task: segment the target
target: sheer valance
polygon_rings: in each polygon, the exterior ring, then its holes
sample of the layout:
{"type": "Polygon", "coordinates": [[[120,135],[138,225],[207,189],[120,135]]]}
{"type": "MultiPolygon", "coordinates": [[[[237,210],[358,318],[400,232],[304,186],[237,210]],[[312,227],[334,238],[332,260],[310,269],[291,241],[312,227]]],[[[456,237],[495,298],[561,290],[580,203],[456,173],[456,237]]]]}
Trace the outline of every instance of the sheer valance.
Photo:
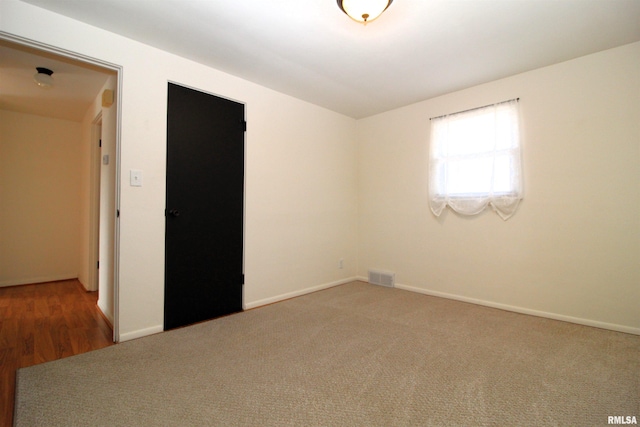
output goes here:
{"type": "Polygon", "coordinates": [[[431,137],[429,179],[429,188],[430,208],[437,217],[447,205],[458,213],[469,215],[478,214],[489,205],[505,220],[514,214],[522,197],[521,147],[520,140],[518,99],[431,119],[431,137]]]}

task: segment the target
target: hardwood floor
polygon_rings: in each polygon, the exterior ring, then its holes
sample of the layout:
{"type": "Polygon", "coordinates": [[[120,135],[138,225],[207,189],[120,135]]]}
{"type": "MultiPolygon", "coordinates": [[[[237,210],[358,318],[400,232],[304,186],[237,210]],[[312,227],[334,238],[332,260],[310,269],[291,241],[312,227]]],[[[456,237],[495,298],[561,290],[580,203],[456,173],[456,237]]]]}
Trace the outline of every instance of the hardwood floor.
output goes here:
{"type": "Polygon", "coordinates": [[[70,280],[39,284],[0,288],[0,426],[12,426],[15,384],[15,373],[17,369],[82,353],[112,345],[112,330],[97,308],[97,292],[87,292],[77,280],[70,280]]]}

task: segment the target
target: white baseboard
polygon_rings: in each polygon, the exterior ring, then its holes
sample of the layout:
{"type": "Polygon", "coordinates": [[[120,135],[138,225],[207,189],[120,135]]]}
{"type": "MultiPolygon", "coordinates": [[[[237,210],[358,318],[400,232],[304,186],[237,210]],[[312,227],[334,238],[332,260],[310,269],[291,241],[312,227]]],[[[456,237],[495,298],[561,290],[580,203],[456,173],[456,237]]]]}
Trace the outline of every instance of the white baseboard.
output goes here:
{"type": "Polygon", "coordinates": [[[342,279],[338,281],[327,283],[311,287],[300,290],[271,297],[256,301],[245,302],[242,307],[246,310],[270,304],[303,295],[325,289],[351,282],[359,279],[355,277],[350,278],[342,279]]]}
{"type": "MultiPolygon", "coordinates": [[[[623,325],[614,324],[535,310],[457,295],[410,286],[396,283],[396,288],[417,293],[460,301],[509,311],[578,324],[632,334],[640,335],[640,328],[636,328],[623,325]]],[[[243,303],[243,308],[247,310],[274,303],[288,299],[340,285],[354,281],[360,281],[367,282],[369,278],[361,276],[352,277],[333,282],[317,285],[300,290],[271,297],[255,301],[243,303]]],[[[126,333],[120,335],[118,341],[123,342],[162,332],[164,331],[163,324],[151,327],[126,333]]]]}
{"type": "MultiPolygon", "coordinates": [[[[559,314],[541,311],[483,300],[452,294],[420,288],[405,285],[396,283],[396,288],[427,295],[445,298],[509,311],[567,322],[625,333],[640,335],[640,328],[597,321],[589,319],[580,318],[559,314]]],[[[366,277],[358,280],[367,281],[366,277]]]]}
{"type": "Polygon", "coordinates": [[[0,287],[16,286],[41,283],[77,279],[79,275],[76,273],[69,273],[65,274],[46,276],[42,276],[8,280],[0,281],[0,287]]]}
{"type": "Polygon", "coordinates": [[[114,322],[114,318],[113,313],[109,312],[104,306],[103,301],[99,297],[96,305],[101,312],[104,317],[109,321],[113,329],[114,322]]]}
{"type": "Polygon", "coordinates": [[[165,331],[163,325],[157,325],[152,327],[151,327],[130,332],[122,334],[117,338],[117,342],[123,342],[155,334],[165,331]]]}
{"type": "MultiPolygon", "coordinates": [[[[356,280],[356,278],[349,278],[337,281],[319,285],[301,290],[264,299],[248,303],[243,304],[243,308],[246,310],[266,305],[291,298],[298,296],[325,289],[347,283],[356,280]]],[[[159,333],[164,331],[163,324],[130,332],[121,334],[117,339],[118,342],[123,342],[159,333]]]]}

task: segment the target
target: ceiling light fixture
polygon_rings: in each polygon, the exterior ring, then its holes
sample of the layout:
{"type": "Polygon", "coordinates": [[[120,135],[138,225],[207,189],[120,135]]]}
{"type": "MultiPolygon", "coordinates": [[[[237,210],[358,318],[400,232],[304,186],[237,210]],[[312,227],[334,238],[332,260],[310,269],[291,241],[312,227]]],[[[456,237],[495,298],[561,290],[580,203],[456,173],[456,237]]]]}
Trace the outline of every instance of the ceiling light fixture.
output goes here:
{"type": "Polygon", "coordinates": [[[37,72],[34,76],[34,80],[38,86],[45,88],[52,88],[54,81],[52,75],[53,71],[47,68],[41,67],[36,67],[37,72]]]}
{"type": "Polygon", "coordinates": [[[342,11],[354,20],[365,25],[377,18],[390,6],[393,0],[337,0],[338,5],[342,11]]]}

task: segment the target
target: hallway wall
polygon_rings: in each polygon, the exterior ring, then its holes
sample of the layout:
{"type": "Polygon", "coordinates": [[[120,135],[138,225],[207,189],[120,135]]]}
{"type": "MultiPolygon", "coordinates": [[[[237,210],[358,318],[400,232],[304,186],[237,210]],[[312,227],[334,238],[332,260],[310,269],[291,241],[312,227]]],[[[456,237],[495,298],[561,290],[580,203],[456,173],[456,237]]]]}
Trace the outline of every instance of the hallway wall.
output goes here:
{"type": "Polygon", "coordinates": [[[0,286],[7,286],[67,279],[77,277],[80,255],[79,234],[80,206],[79,189],[81,125],[75,122],[0,110],[0,286]]]}

